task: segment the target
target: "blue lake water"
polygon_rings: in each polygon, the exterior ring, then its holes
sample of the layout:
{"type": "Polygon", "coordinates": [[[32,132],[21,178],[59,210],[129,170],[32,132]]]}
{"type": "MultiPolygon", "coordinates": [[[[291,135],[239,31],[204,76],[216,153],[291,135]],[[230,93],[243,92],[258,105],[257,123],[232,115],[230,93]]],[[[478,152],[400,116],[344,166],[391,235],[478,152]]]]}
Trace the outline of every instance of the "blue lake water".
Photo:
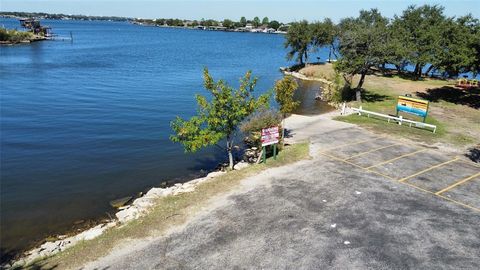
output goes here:
{"type": "MultiPolygon", "coordinates": [[[[169,142],[169,122],[176,116],[189,117],[195,113],[194,93],[204,93],[202,86],[202,68],[207,66],[215,78],[223,78],[237,87],[239,78],[250,68],[259,79],[257,89],[259,94],[271,88],[275,80],[282,77],[278,67],[290,64],[286,61],[282,35],[217,32],[135,26],[127,23],[74,21],[52,21],[44,20],[44,24],[50,25],[59,37],[69,37],[72,31],[73,41],[48,41],[25,45],[0,47],[1,163],[1,253],[23,249],[46,236],[65,232],[75,221],[101,218],[114,211],[109,205],[110,200],[138,193],[166,181],[182,181],[191,178],[202,170],[212,170],[226,156],[212,147],[193,154],[185,154],[181,145],[169,142]]],[[[308,100],[306,105],[312,113],[320,104],[312,102],[316,86],[307,84],[302,87],[308,100]]],[[[0,24],[8,28],[19,28],[18,20],[0,19],[0,24]]],[[[329,55],[326,49],[318,53],[324,59],[329,55]]]]}

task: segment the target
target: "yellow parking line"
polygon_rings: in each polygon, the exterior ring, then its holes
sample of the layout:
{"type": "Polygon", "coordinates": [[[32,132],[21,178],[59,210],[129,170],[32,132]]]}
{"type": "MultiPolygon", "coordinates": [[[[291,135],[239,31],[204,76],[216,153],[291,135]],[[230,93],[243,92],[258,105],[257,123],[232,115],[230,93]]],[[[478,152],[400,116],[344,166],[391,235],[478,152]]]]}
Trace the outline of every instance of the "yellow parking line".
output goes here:
{"type": "MultiPolygon", "coordinates": [[[[454,203],[473,210],[480,212],[480,209],[461,202],[455,200],[433,192],[414,185],[407,182],[401,182],[401,183],[409,186],[432,195],[436,196],[454,203]]],[[[387,178],[391,180],[396,181],[396,179],[378,172],[360,166],[356,164],[324,153],[319,153],[321,154],[332,159],[349,164],[362,169],[367,170],[367,171],[387,178]]],[[[480,175],[480,173],[476,174],[470,178],[474,178],[478,175],[480,175]]],[[[465,181],[465,179],[461,181],[465,181]]]]}
{"type": "Polygon", "coordinates": [[[480,172],[473,175],[463,179],[454,184],[439,191],[434,194],[439,195],[445,192],[451,189],[468,181],[478,176],[480,176],[480,172]]]}
{"type": "Polygon", "coordinates": [[[436,168],[443,166],[456,161],[458,160],[458,157],[457,157],[452,160],[435,165],[416,173],[398,180],[400,182],[404,182],[404,181],[416,176],[417,176],[424,173],[436,168]]]}
{"type": "Polygon", "coordinates": [[[336,157],[333,156],[325,153],[319,153],[321,154],[332,159],[346,163],[352,165],[361,169],[363,169],[375,174],[382,176],[394,181],[397,180],[389,176],[376,171],[370,170],[365,168],[361,166],[343,159],[336,157]]]}
{"type": "Polygon", "coordinates": [[[414,188],[422,191],[436,196],[449,201],[457,204],[470,209],[480,212],[480,209],[469,205],[455,200],[435,193],[419,187],[415,185],[411,184],[407,182],[402,182],[402,184],[404,184],[414,188]]]}
{"type": "Polygon", "coordinates": [[[378,148],[367,151],[357,154],[351,156],[343,160],[348,160],[353,158],[356,157],[373,152],[377,151],[391,147],[398,145],[401,145],[397,143],[393,144],[390,145],[386,146],[385,146],[378,148]]]}
{"type": "Polygon", "coordinates": [[[374,167],[375,167],[391,162],[408,156],[413,155],[417,153],[418,153],[428,150],[426,149],[421,149],[414,152],[402,155],[398,157],[388,160],[372,166],[368,167],[366,167],[366,169],[370,169],[374,167]]]}
{"type": "Polygon", "coordinates": [[[339,146],[333,147],[323,151],[324,152],[328,152],[335,149],[342,148],[342,147],[354,145],[375,140],[382,138],[384,137],[376,137],[376,138],[358,141],[357,141],[350,143],[344,144],[339,146]]]}

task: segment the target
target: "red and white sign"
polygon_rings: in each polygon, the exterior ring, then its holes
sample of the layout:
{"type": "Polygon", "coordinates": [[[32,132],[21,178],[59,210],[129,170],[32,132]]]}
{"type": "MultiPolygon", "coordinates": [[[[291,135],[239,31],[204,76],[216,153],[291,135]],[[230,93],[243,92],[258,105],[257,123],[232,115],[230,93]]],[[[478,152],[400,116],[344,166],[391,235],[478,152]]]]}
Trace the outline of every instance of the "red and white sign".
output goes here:
{"type": "Polygon", "coordinates": [[[280,139],[279,132],[279,127],[272,127],[270,128],[262,129],[261,136],[262,147],[265,146],[275,144],[279,142],[279,137],[280,139]]]}

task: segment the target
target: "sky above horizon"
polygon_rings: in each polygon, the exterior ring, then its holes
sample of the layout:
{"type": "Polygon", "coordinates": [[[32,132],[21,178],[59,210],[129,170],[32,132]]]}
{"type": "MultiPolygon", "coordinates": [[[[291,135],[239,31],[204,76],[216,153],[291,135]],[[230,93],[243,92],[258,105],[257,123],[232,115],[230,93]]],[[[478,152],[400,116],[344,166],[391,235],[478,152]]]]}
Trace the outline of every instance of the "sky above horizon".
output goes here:
{"type": "Polygon", "coordinates": [[[310,20],[321,20],[328,17],[337,22],[343,17],[357,16],[359,11],[363,9],[378,8],[384,16],[391,17],[395,14],[399,14],[410,5],[437,4],[445,7],[445,15],[450,16],[461,16],[470,13],[476,18],[480,18],[480,10],[478,6],[478,0],[439,0],[435,1],[417,0],[323,0],[300,0],[296,1],[272,0],[255,1],[251,0],[199,0],[195,1],[189,0],[139,0],[135,1],[131,0],[0,0],[0,11],[18,11],[75,14],[103,16],[117,16],[141,18],[149,18],[212,19],[221,20],[226,18],[236,20],[243,16],[251,19],[256,16],[261,18],[265,17],[285,22],[305,19],[310,20]]]}

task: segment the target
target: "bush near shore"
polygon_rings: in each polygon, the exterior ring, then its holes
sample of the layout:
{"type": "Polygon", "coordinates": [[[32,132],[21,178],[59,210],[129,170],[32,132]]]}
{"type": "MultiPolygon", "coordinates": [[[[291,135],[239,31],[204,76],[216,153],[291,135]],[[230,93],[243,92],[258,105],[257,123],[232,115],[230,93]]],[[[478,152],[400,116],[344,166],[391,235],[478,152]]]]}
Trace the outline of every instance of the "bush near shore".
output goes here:
{"type": "Polygon", "coordinates": [[[32,40],[36,37],[34,34],[30,32],[25,32],[21,31],[4,29],[0,28],[0,43],[11,43],[11,44],[24,42],[32,40]]]}

